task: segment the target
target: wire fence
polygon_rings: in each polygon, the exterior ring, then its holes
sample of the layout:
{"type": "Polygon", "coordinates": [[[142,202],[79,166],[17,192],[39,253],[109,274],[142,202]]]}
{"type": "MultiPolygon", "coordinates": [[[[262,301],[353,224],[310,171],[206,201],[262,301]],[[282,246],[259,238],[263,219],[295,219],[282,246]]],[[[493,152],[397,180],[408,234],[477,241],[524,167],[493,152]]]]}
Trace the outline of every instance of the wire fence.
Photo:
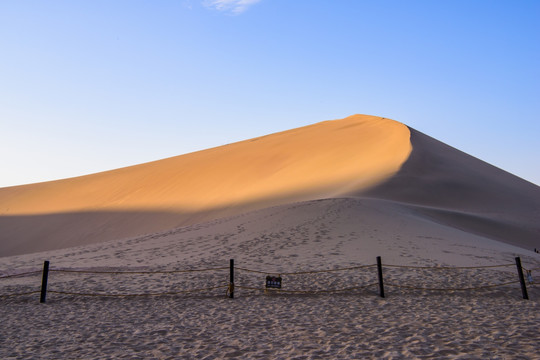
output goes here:
{"type": "Polygon", "coordinates": [[[221,289],[220,294],[224,295],[228,284],[227,273],[228,267],[210,267],[205,269],[147,270],[90,270],[53,268],[49,277],[48,293],[75,296],[129,297],[159,296],[176,295],[207,292],[217,294],[216,290],[221,289]],[[106,276],[106,282],[101,279],[106,276]]]}
{"type": "Polygon", "coordinates": [[[40,293],[40,281],[39,277],[42,273],[42,270],[34,270],[11,274],[7,274],[0,276],[0,285],[2,285],[0,293],[0,299],[20,297],[23,297],[40,293]]]}
{"type": "Polygon", "coordinates": [[[519,279],[515,272],[516,263],[480,266],[460,266],[453,267],[431,266],[409,266],[385,264],[385,280],[384,285],[395,288],[411,290],[432,291],[446,291],[451,292],[487,289],[506,286],[520,283],[519,279]]]}
{"type": "MultiPolygon", "coordinates": [[[[170,270],[154,269],[150,270],[98,269],[49,268],[47,272],[47,278],[46,293],[67,296],[115,297],[133,297],[156,296],[179,295],[193,293],[209,293],[220,290],[219,294],[224,295],[228,285],[227,273],[228,267],[210,267],[202,269],[176,269],[170,270]]],[[[43,283],[43,270],[38,270],[0,276],[0,299],[5,298],[22,297],[42,293],[43,283]]]]}
{"type": "Polygon", "coordinates": [[[517,257],[515,263],[480,266],[418,266],[387,264],[352,265],[348,267],[290,272],[280,272],[234,267],[233,262],[227,267],[214,266],[200,269],[104,269],[48,268],[48,262],[45,270],[34,270],[11,274],[0,275],[0,300],[21,297],[32,298],[37,294],[41,294],[41,302],[45,302],[45,293],[66,297],[122,297],[126,298],[204,294],[208,296],[222,296],[226,294],[233,298],[234,293],[243,295],[262,294],[316,294],[376,292],[378,286],[380,295],[384,297],[383,286],[400,291],[429,291],[458,292],[510,287],[515,288],[515,284],[521,284],[522,290],[526,282],[532,286],[532,273],[540,269],[540,267],[525,268],[519,261],[518,274],[520,268],[527,273],[527,281],[523,280],[523,274],[516,276],[517,257]],[[279,279],[279,286],[268,286],[267,278],[279,279]]]}
{"type": "Polygon", "coordinates": [[[375,265],[360,265],[348,267],[329,269],[291,272],[281,272],[254,270],[241,267],[235,267],[235,288],[251,291],[268,293],[270,291],[282,293],[301,294],[319,294],[328,293],[349,292],[363,290],[377,285],[375,265]],[[277,288],[272,288],[266,287],[265,280],[261,275],[284,277],[283,287],[277,288]],[[335,276],[336,271],[340,273],[339,276],[335,276]]]}

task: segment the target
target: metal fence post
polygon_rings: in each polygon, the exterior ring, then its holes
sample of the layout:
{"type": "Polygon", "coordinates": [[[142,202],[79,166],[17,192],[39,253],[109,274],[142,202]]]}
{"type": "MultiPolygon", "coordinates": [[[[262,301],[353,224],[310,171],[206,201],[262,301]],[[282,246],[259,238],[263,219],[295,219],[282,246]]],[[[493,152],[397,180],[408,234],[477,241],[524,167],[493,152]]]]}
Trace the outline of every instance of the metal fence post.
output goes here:
{"type": "Polygon", "coordinates": [[[49,261],[44,261],[43,272],[42,279],[41,292],[40,299],[40,303],[45,303],[46,301],[47,285],[48,279],[49,265],[49,261]]]}
{"type": "Polygon", "coordinates": [[[384,298],[385,297],[384,290],[383,278],[382,267],[382,261],[380,256],[377,256],[377,263],[378,273],[379,289],[380,297],[384,298]]]}
{"type": "Polygon", "coordinates": [[[522,267],[520,257],[516,257],[515,259],[518,273],[519,279],[521,286],[522,293],[523,299],[529,300],[527,299],[529,299],[528,295],[522,267]]]}
{"type": "Polygon", "coordinates": [[[230,277],[229,292],[229,296],[230,298],[234,298],[234,259],[230,259],[230,277]]]}

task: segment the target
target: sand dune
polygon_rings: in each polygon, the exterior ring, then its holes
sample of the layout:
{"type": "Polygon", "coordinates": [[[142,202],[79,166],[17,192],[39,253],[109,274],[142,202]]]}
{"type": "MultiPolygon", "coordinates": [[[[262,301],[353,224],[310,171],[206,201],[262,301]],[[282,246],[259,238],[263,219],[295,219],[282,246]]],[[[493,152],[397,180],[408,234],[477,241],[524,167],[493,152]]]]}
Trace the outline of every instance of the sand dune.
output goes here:
{"type": "Polygon", "coordinates": [[[372,197],[406,203],[433,219],[466,231],[517,244],[526,248],[540,247],[537,243],[540,238],[540,189],[536,186],[392,120],[364,115],[356,115],[340,120],[329,121],[203,151],[107,172],[64,180],[0,189],[0,256],[5,256],[88,244],[144,234],[229,216],[256,209],[287,203],[340,196],[372,197]]]}
{"type": "Polygon", "coordinates": [[[330,121],[158,161],[76,178],[0,189],[0,256],[19,254],[78,246],[145,234],[230,216],[275,205],[335,197],[364,197],[389,200],[405,204],[432,220],[480,235],[528,248],[540,247],[537,243],[540,238],[540,191],[539,187],[472,157],[393,120],[363,115],[355,115],[344,119],[330,121]]]}
{"type": "Polygon", "coordinates": [[[372,186],[397,172],[410,153],[409,131],[404,125],[392,120],[369,116],[356,115],[341,120],[329,121],[207,150],[145,164],[87,176],[57,181],[0,189],[0,223],[2,227],[0,256],[61,248],[70,243],[75,246],[142,234],[236,214],[249,210],[298,201],[331,197],[372,186]]]}

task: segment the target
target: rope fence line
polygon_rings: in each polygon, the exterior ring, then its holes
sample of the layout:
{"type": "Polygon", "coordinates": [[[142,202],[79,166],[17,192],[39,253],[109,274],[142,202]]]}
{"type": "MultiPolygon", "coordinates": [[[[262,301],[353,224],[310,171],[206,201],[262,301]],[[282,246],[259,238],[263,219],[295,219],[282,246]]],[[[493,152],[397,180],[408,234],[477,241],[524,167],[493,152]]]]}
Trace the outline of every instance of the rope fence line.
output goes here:
{"type": "Polygon", "coordinates": [[[459,267],[455,267],[447,266],[449,267],[435,266],[416,266],[400,265],[384,264],[383,267],[404,268],[421,269],[444,270],[450,269],[451,270],[470,269],[474,269],[493,268],[504,267],[515,266],[515,264],[511,263],[507,264],[494,265],[482,266],[475,266],[459,267]]]}
{"type": "Polygon", "coordinates": [[[352,287],[340,289],[316,290],[298,290],[278,289],[260,288],[236,285],[235,288],[246,289],[246,290],[267,291],[281,293],[281,292],[288,293],[294,293],[311,294],[324,293],[341,292],[357,290],[368,288],[377,285],[377,283],[372,283],[362,286],[352,287]]]}
{"type": "Polygon", "coordinates": [[[99,293],[90,293],[68,292],[52,290],[49,290],[48,293],[53,293],[65,295],[83,296],[96,297],[134,297],[155,296],[159,296],[176,295],[194,292],[198,292],[207,291],[218,289],[223,289],[228,287],[228,285],[222,285],[218,286],[187,290],[176,291],[172,292],[151,293],[129,294],[121,294],[99,293]]]}
{"type": "Polygon", "coordinates": [[[494,284],[474,287],[462,288],[430,288],[411,286],[394,284],[392,283],[385,283],[385,285],[401,288],[417,290],[432,291],[457,291],[478,290],[488,288],[500,287],[509,285],[519,283],[519,281],[512,281],[508,282],[499,284],[494,284]]]}
{"type": "Polygon", "coordinates": [[[20,293],[6,294],[2,294],[1,293],[0,298],[9,297],[13,297],[24,296],[36,294],[40,293],[40,291],[34,291],[30,292],[20,293]]]}
{"type": "MultiPolygon", "coordinates": [[[[234,289],[252,290],[269,292],[300,294],[334,293],[358,290],[372,287],[378,284],[380,297],[384,297],[383,275],[382,271],[383,267],[390,268],[424,270],[460,270],[487,269],[513,266],[514,264],[505,264],[478,266],[418,266],[382,264],[381,258],[377,257],[377,264],[361,265],[332,269],[289,272],[270,272],[239,267],[234,267],[234,260],[232,259],[229,267],[220,267],[200,269],[166,270],[147,271],[143,270],[130,271],[112,270],[89,270],[73,268],[49,268],[49,262],[45,261],[43,271],[30,271],[16,274],[1,276],[0,279],[14,278],[28,276],[43,273],[41,291],[34,291],[0,295],[0,299],[19,296],[24,296],[41,293],[40,302],[45,302],[47,290],[47,278],[49,272],[85,274],[125,274],[129,275],[195,273],[230,269],[230,283],[223,285],[174,291],[139,293],[102,293],[50,290],[49,293],[65,295],[103,297],[132,297],[178,295],[220,289],[227,289],[226,293],[230,298],[234,298],[234,289]],[[296,275],[307,275],[364,269],[378,267],[379,282],[370,283],[366,285],[332,289],[311,289],[305,290],[281,289],[281,275],[289,276],[296,275]],[[267,275],[266,288],[234,284],[234,269],[251,273],[267,275]],[[270,274],[278,274],[279,287],[274,283],[270,283],[270,274]]],[[[427,291],[461,291],[485,289],[505,286],[518,283],[514,281],[501,283],[457,288],[446,288],[414,286],[389,281],[386,285],[391,287],[427,291]]],[[[522,266],[520,258],[516,257],[516,264],[524,300],[528,298],[523,270],[527,272],[529,284],[532,284],[531,271],[540,269],[536,267],[529,270],[522,266]]],[[[325,281],[335,282],[332,277],[324,277],[325,281]]],[[[347,276],[345,282],[351,283],[351,278],[347,276]]],[[[324,287],[323,283],[317,281],[317,285],[324,287]]],[[[369,274],[362,273],[364,278],[369,274]]],[[[501,281],[509,280],[500,278],[501,281]]],[[[427,276],[423,280],[431,278],[427,276]]],[[[276,281],[275,277],[271,281],[276,281]]]]}
{"type": "Polygon", "coordinates": [[[0,280],[3,279],[21,277],[23,277],[40,273],[43,271],[39,270],[35,270],[37,271],[33,271],[16,274],[0,276],[0,280]]]}
{"type": "Polygon", "coordinates": [[[201,272],[223,270],[228,269],[228,267],[221,267],[217,268],[197,269],[174,270],[152,271],[111,271],[89,270],[63,269],[49,269],[49,271],[54,272],[77,273],[100,274],[169,274],[178,273],[201,272]]]}
{"type": "Polygon", "coordinates": [[[240,270],[248,272],[269,275],[269,274],[276,275],[284,275],[288,276],[293,275],[302,275],[309,274],[324,273],[342,271],[354,270],[364,268],[375,267],[377,264],[372,264],[370,265],[363,265],[351,267],[343,268],[332,269],[322,270],[304,271],[296,272],[268,272],[243,268],[239,267],[235,267],[236,270],[240,270]]]}

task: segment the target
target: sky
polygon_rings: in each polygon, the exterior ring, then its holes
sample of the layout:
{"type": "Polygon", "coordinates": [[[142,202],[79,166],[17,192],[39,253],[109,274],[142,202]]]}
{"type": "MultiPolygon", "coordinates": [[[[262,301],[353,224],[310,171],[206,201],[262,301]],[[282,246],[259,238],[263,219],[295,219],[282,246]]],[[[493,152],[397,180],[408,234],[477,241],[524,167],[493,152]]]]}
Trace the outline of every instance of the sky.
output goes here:
{"type": "Polygon", "coordinates": [[[0,187],[46,181],[88,174],[165,158],[354,114],[369,114],[393,119],[534,183],[540,185],[540,1],[514,0],[395,0],[173,0],[11,1],[0,1],[0,187]]]}

